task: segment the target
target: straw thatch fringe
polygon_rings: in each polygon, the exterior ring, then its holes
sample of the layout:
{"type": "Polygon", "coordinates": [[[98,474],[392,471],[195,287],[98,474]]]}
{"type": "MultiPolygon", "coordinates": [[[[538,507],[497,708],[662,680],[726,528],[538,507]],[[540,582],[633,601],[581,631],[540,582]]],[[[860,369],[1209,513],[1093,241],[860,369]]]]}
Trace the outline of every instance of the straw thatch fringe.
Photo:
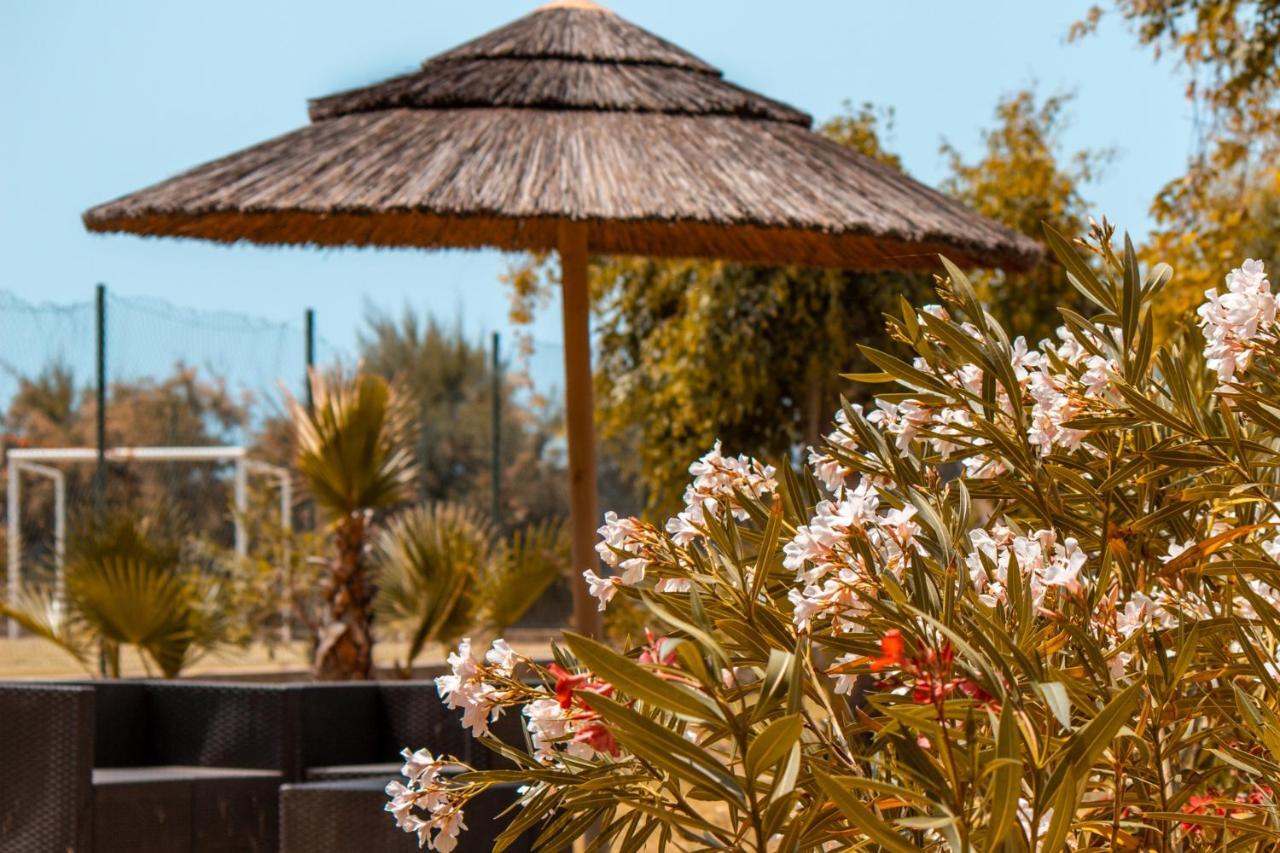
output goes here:
{"type": "Polygon", "coordinates": [[[196,169],[140,193],[93,209],[85,218],[90,229],[291,243],[521,247],[518,238],[533,240],[526,248],[553,247],[554,219],[602,222],[593,232],[592,250],[675,256],[723,256],[760,263],[882,267],[901,255],[941,251],[980,264],[1023,266],[1035,260],[1036,248],[954,201],[890,169],[793,124],[722,117],[495,109],[491,110],[396,110],[348,115],[324,121],[196,169]],[[744,226],[753,230],[739,241],[717,232],[744,226]],[[456,235],[449,235],[451,217],[467,217],[456,235]],[[831,241],[834,236],[883,240],[884,251],[865,239],[831,241]],[[651,227],[662,223],[706,226],[702,228],[651,227]]]}
{"type": "MultiPolygon", "coordinates": [[[[225,212],[201,214],[148,214],[128,221],[128,230],[141,235],[194,238],[229,243],[254,243],[267,246],[300,245],[319,247],[352,247],[466,249],[496,248],[508,251],[556,251],[559,218],[544,219],[473,216],[440,216],[407,211],[390,211],[374,215],[354,213],[312,213],[292,211],[285,214],[225,212]]],[[[951,243],[902,242],[886,238],[852,234],[839,235],[751,226],[728,227],[681,223],[640,221],[586,223],[589,248],[594,254],[657,257],[706,257],[772,266],[789,264],[864,270],[938,270],[940,254],[963,267],[994,265],[991,253],[969,253],[951,243]],[[699,248],[693,254],[682,249],[695,240],[699,248]]],[[[1009,268],[1021,268],[1026,260],[1011,254],[1006,260],[1009,268]]]]}
{"type": "Polygon", "coordinates": [[[711,115],[733,115],[810,125],[812,117],[794,108],[732,84],[713,75],[665,65],[584,62],[575,60],[484,59],[429,62],[424,70],[367,87],[312,100],[309,112],[313,122],[345,114],[398,108],[445,109],[468,107],[524,107],[529,108],[653,112],[711,115]]]}
{"type": "Polygon", "coordinates": [[[691,69],[718,75],[720,71],[692,54],[606,10],[563,7],[545,7],[438,56],[437,60],[488,58],[505,58],[572,59],[600,62],[660,64],[691,69]]]}

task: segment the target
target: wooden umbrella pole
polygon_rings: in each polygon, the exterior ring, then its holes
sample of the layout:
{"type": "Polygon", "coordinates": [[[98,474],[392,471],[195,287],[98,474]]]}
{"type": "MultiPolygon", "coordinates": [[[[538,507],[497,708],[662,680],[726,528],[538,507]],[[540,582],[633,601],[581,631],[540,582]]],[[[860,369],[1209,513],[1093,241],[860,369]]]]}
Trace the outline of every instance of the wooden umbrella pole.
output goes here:
{"type": "Polygon", "coordinates": [[[593,396],[590,341],[590,298],[587,274],[587,228],[585,223],[565,221],[559,225],[558,242],[561,266],[566,394],[566,419],[568,440],[574,617],[574,627],[586,636],[598,637],[602,634],[600,614],[581,574],[587,568],[598,569],[599,561],[594,549],[598,520],[593,396]]]}

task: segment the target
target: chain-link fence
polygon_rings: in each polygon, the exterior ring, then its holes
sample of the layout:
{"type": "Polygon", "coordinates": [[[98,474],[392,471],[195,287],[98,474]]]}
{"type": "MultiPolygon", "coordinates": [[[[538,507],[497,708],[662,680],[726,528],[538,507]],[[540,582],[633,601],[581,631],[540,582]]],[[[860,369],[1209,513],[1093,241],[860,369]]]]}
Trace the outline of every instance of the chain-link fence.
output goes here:
{"type": "Polygon", "coordinates": [[[275,323],[239,314],[183,309],[158,300],[118,297],[100,287],[94,298],[68,305],[38,304],[0,293],[0,413],[5,431],[0,439],[6,471],[4,568],[10,597],[23,584],[55,579],[69,551],[142,529],[157,542],[180,541],[245,556],[249,546],[251,504],[261,503],[256,494],[269,491],[277,529],[294,520],[280,508],[294,493],[287,472],[288,435],[284,423],[284,394],[304,395],[307,362],[325,364],[340,360],[341,354],[311,333],[300,308],[298,325],[275,323]]]}
{"type": "Polygon", "coordinates": [[[502,529],[565,514],[560,406],[563,348],[539,340],[522,356],[512,340],[467,335],[421,316],[414,327],[392,324],[387,335],[361,335],[358,352],[342,352],[314,334],[313,316],[299,307],[298,323],[281,323],[236,313],[192,310],[154,299],[122,297],[100,288],[95,298],[68,305],[37,304],[0,292],[0,447],[7,465],[3,560],[10,593],[21,582],[54,582],[69,547],[143,525],[155,538],[242,556],[266,538],[265,531],[308,526],[315,519],[289,475],[292,450],[285,395],[305,401],[307,367],[368,362],[417,400],[415,445],[420,467],[419,499],[461,501],[490,511],[502,529]]]}

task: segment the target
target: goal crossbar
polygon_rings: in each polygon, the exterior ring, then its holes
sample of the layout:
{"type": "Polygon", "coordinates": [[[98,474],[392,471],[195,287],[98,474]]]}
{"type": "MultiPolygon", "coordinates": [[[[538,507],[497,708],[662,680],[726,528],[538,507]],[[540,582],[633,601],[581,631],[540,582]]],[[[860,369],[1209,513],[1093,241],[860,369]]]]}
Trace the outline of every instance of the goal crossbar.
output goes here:
{"type": "MultiPolygon", "coordinates": [[[[55,488],[55,565],[56,597],[61,601],[64,583],[66,504],[65,482],[62,472],[48,464],[97,462],[100,457],[97,449],[89,447],[63,447],[59,448],[14,448],[6,451],[8,475],[7,492],[8,602],[17,601],[21,587],[21,479],[24,472],[53,480],[55,488]]],[[[274,478],[280,487],[280,508],[282,525],[286,533],[292,530],[292,481],[287,469],[249,458],[247,449],[241,446],[210,446],[162,447],[117,447],[105,449],[101,457],[106,461],[117,462],[137,461],[142,462],[184,461],[189,462],[230,462],[234,464],[234,548],[238,558],[247,557],[248,539],[245,520],[248,509],[248,474],[255,473],[274,478]]],[[[8,636],[14,639],[18,634],[18,624],[11,618],[8,622],[8,636]]],[[[286,539],[283,561],[287,572],[289,563],[289,544],[286,539]]]]}

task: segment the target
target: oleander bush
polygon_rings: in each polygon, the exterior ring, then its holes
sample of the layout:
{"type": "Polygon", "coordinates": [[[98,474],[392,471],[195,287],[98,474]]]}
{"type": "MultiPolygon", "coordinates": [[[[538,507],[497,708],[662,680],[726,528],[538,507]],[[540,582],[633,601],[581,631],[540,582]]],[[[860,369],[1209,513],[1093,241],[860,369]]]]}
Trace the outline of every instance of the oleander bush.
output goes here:
{"type": "Polygon", "coordinates": [[[541,849],[557,849],[595,827],[588,849],[778,850],[1274,850],[1280,843],[1275,781],[1280,778],[1280,536],[1277,531],[1280,452],[1280,343],[1275,301],[1261,263],[1246,261],[1205,297],[1194,328],[1175,340],[1156,340],[1151,313],[1173,271],[1163,264],[1143,272],[1127,239],[1118,251],[1105,223],[1076,245],[1049,231],[1046,239],[1093,310],[1089,317],[1064,309],[1056,339],[1034,345],[1010,335],[986,314],[962,272],[946,261],[937,305],[903,308],[888,328],[910,357],[865,351],[880,372],[850,378],[884,386],[871,407],[845,406],[803,473],[714,449],[692,465],[685,510],[663,526],[607,515],[598,549],[611,574],[586,573],[602,608],[623,597],[643,605],[652,630],[623,653],[571,633],[548,667],[518,656],[500,639],[478,657],[464,640],[437,687],[474,733],[513,762],[512,770],[454,772],[455,757],[406,750],[405,781],[390,784],[388,811],[426,846],[447,852],[458,845],[468,800],[492,784],[517,780],[526,785],[502,841],[536,828],[541,849]],[[488,725],[501,714],[523,714],[529,736],[525,750],[489,738],[488,725]]]}

